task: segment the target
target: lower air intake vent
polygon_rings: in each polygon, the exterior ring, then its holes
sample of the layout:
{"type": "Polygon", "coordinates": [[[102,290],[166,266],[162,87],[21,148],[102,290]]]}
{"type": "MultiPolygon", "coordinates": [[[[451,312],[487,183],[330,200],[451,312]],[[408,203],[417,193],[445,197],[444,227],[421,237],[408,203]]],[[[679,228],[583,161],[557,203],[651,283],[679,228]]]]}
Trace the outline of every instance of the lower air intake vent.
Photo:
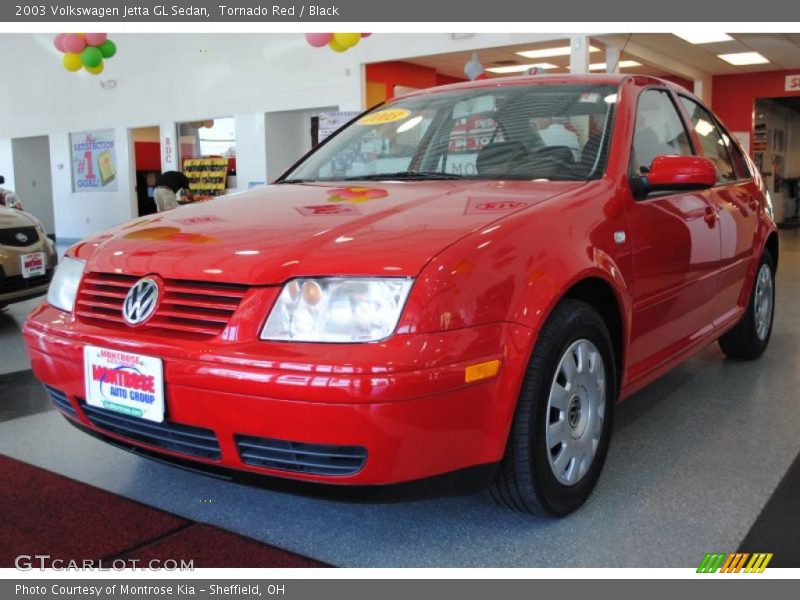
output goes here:
{"type": "Polygon", "coordinates": [[[77,417],[77,413],[66,394],[55,388],[45,385],[45,388],[53,404],[61,411],[72,417],[77,417]]]}
{"type": "Polygon", "coordinates": [[[219,444],[215,433],[208,429],[168,422],[158,423],[91,406],[84,403],[80,406],[92,424],[106,431],[149,445],[187,455],[208,459],[219,459],[221,455],[219,444]]]}
{"type": "Polygon", "coordinates": [[[354,474],[362,469],[366,461],[367,452],[365,448],[358,446],[348,446],[326,445],[292,442],[252,436],[236,435],[235,440],[242,462],[254,466],[316,475],[335,476],[345,476],[354,474]]]}

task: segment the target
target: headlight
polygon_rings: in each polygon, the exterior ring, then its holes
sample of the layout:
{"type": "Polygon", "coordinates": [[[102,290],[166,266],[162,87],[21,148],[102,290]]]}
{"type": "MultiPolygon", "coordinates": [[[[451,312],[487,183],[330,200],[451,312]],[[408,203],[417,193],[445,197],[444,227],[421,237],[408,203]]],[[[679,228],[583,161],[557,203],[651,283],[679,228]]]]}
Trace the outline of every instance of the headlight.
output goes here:
{"type": "Polygon", "coordinates": [[[398,278],[303,278],[289,281],[284,287],[269,316],[261,334],[261,339],[270,340],[320,342],[367,342],[380,340],[390,336],[396,328],[413,280],[398,278]]]}
{"type": "Polygon", "coordinates": [[[7,193],[5,197],[5,203],[7,207],[22,210],[22,205],[17,195],[13,193],[7,193]]]}
{"type": "Polygon", "coordinates": [[[77,259],[65,256],[58,266],[54,275],[47,294],[47,302],[54,307],[67,312],[72,312],[79,284],[86,264],[84,260],[77,259]]]}

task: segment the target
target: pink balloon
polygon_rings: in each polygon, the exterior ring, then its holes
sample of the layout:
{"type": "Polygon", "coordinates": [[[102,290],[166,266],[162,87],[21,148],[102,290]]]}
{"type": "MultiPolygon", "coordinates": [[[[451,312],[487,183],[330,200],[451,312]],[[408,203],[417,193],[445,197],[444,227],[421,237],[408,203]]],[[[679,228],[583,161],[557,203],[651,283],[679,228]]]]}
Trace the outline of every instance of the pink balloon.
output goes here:
{"type": "Polygon", "coordinates": [[[361,37],[364,38],[370,37],[373,34],[371,33],[361,33],[361,37]]]}
{"type": "Polygon", "coordinates": [[[63,39],[62,44],[66,52],[75,53],[80,53],[84,48],[86,44],[85,40],[80,36],[76,34],[66,34],[63,39]]]}
{"type": "Polygon", "coordinates": [[[55,48],[61,52],[66,52],[66,51],[63,45],[63,41],[66,34],[62,33],[58,33],[55,37],[53,41],[55,48]]]}
{"type": "Polygon", "coordinates": [[[87,44],[91,46],[99,46],[105,42],[107,38],[107,33],[85,33],[84,38],[87,44]]]}
{"type": "Polygon", "coordinates": [[[330,42],[333,37],[333,33],[308,33],[304,35],[306,39],[309,44],[314,47],[321,47],[325,46],[330,42]]]}

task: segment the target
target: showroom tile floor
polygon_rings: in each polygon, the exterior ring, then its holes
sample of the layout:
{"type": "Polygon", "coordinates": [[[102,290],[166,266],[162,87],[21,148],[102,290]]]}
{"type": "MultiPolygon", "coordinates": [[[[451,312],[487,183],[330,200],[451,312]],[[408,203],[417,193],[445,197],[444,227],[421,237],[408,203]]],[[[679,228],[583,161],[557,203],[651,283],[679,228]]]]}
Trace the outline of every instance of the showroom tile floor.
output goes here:
{"type": "MultiPolygon", "coordinates": [[[[54,410],[0,421],[0,453],[199,522],[210,524],[339,566],[641,566],[695,567],[706,552],[735,552],[745,538],[758,543],[750,527],[766,519],[762,512],[787,471],[800,471],[794,462],[800,450],[800,371],[797,367],[800,340],[800,233],[783,232],[776,323],[770,348],[760,361],[749,363],[727,361],[715,344],[617,408],[615,432],[605,471],[593,496],[578,513],[559,521],[529,518],[497,507],[485,494],[392,502],[347,501],[241,485],[156,463],[108,446],[74,429],[54,410]]],[[[0,344],[4,371],[27,369],[15,332],[25,307],[20,306],[0,315],[0,344]]],[[[793,479],[782,484],[772,503],[798,489],[793,479]]],[[[780,508],[771,511],[773,525],[780,508]]],[[[771,548],[746,548],[770,553],[771,548]]]]}

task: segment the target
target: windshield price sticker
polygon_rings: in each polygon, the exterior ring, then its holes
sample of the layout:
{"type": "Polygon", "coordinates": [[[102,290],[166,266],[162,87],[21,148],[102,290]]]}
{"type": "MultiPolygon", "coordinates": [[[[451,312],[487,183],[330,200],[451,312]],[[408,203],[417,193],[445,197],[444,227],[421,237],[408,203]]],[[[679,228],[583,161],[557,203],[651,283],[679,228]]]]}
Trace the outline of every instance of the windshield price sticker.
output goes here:
{"type": "Polygon", "coordinates": [[[411,113],[408,109],[385,109],[367,115],[359,119],[358,123],[362,125],[380,125],[400,121],[409,117],[411,113]]]}

